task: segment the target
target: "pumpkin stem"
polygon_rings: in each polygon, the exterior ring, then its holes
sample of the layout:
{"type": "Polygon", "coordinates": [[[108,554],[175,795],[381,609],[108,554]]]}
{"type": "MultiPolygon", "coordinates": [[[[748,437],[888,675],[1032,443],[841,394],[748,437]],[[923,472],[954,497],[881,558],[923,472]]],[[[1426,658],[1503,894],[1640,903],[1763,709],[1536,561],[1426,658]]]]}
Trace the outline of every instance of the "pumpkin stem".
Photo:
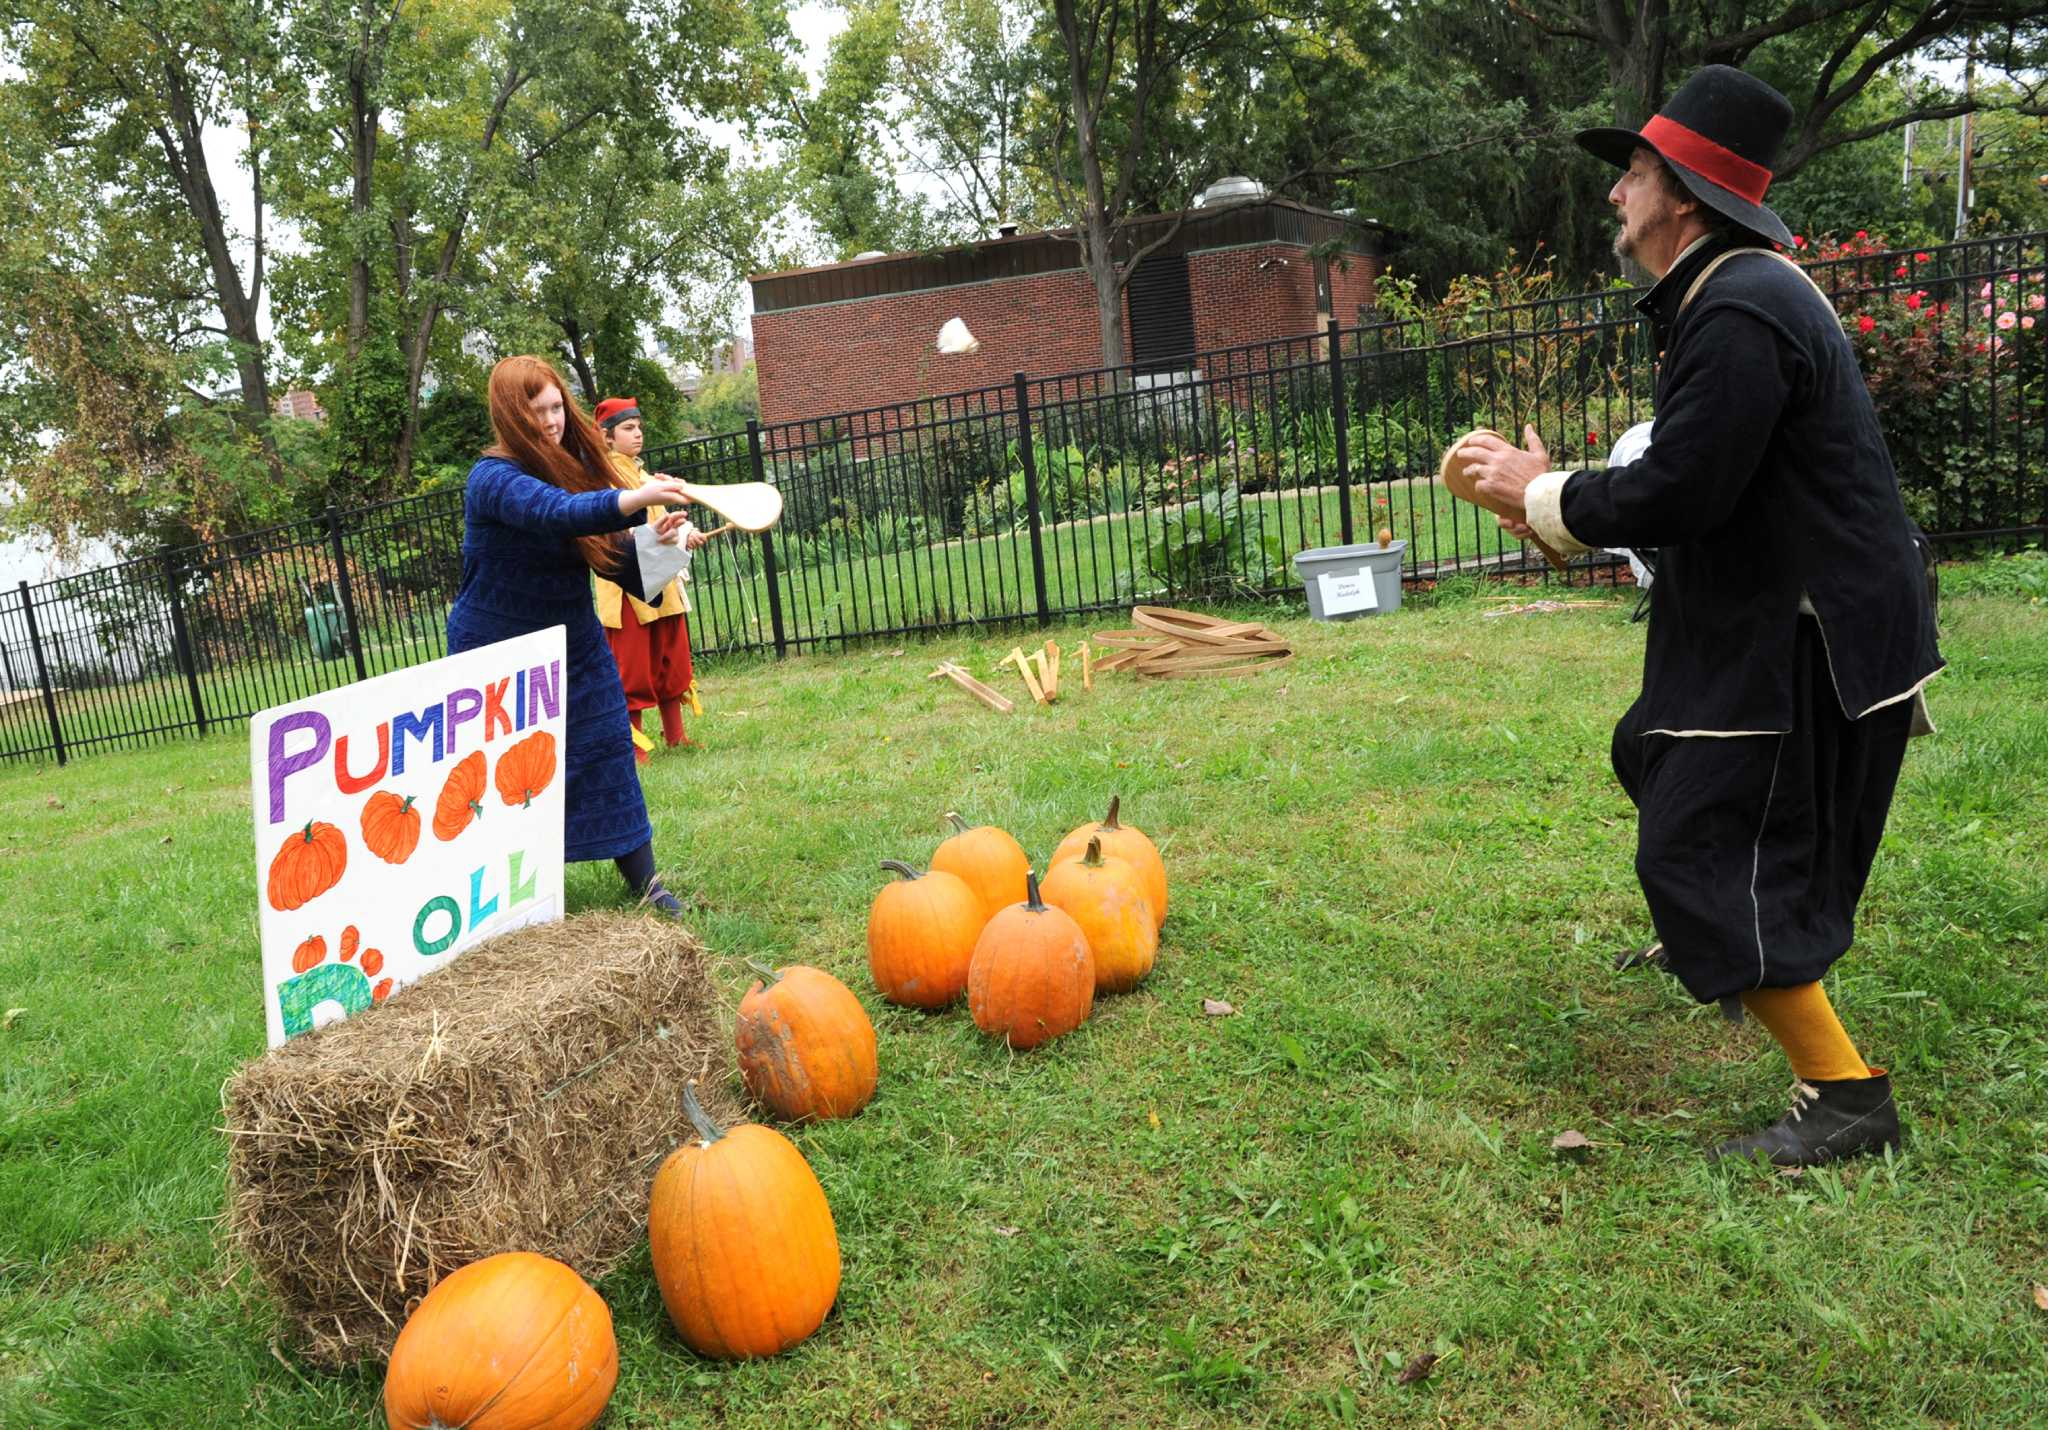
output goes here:
{"type": "Polygon", "coordinates": [[[1121,827],[1118,822],[1118,817],[1120,802],[1120,795],[1113,795],[1105,817],[1100,826],[1105,832],[1117,832],[1121,827]]]}
{"type": "Polygon", "coordinates": [[[303,842],[309,844],[313,841],[312,831],[314,822],[309,820],[302,832],[302,836],[303,842]]]}
{"type": "Polygon", "coordinates": [[[782,972],[767,965],[749,956],[745,961],[746,965],[751,969],[756,972],[765,985],[772,986],[782,978],[782,972]]]}
{"type": "Polygon", "coordinates": [[[1100,837],[1091,835],[1082,863],[1091,868],[1098,868],[1103,867],[1103,860],[1100,837]]]}
{"type": "Polygon", "coordinates": [[[683,1096],[683,1110],[706,1146],[724,1137],[725,1133],[700,1103],[695,1093],[696,1081],[693,1077],[686,1084],[683,1096]]]}
{"type": "Polygon", "coordinates": [[[468,807],[472,812],[473,816],[480,820],[484,812],[480,800],[474,799],[468,802],[468,807]]]}
{"type": "Polygon", "coordinates": [[[910,864],[899,860],[886,860],[881,862],[880,867],[886,871],[891,871],[913,880],[922,877],[922,873],[910,864]]]}
{"type": "Polygon", "coordinates": [[[1038,878],[1035,872],[1027,870],[1027,896],[1023,906],[1029,911],[1039,913],[1047,912],[1048,908],[1042,901],[1040,897],[1038,878]]]}
{"type": "Polygon", "coordinates": [[[971,828],[958,813],[949,811],[945,814],[944,818],[952,823],[957,833],[967,833],[971,828]]]}
{"type": "Polygon", "coordinates": [[[408,795],[404,797],[401,807],[401,814],[409,812],[415,802],[416,796],[408,795]]]}

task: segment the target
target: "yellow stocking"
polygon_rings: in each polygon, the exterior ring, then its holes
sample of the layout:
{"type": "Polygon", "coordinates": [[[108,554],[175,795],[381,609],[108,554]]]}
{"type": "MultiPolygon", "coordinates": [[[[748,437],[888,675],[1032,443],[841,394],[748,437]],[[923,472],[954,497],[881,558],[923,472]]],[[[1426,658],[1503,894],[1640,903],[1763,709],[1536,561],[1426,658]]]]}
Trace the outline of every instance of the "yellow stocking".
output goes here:
{"type": "Polygon", "coordinates": [[[1844,1030],[1819,982],[1794,987],[1757,989],[1740,995],[1743,1006],[1763,1024],[1783,1049],[1796,1076],[1805,1081],[1829,1081],[1866,1078],[1873,1075],[1844,1030]]]}

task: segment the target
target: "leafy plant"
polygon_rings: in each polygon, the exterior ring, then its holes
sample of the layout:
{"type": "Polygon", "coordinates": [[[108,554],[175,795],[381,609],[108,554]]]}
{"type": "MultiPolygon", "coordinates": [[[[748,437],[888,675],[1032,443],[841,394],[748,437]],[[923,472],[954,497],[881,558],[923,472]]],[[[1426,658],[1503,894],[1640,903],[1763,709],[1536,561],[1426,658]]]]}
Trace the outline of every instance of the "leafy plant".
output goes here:
{"type": "Polygon", "coordinates": [[[1258,588],[1272,571],[1285,567],[1286,557],[1276,536],[1265,531],[1263,523],[1248,522],[1237,484],[1204,494],[1200,501],[1164,518],[1162,534],[1148,549],[1146,558],[1149,574],[1181,594],[1215,594],[1237,588],[1258,588]]]}

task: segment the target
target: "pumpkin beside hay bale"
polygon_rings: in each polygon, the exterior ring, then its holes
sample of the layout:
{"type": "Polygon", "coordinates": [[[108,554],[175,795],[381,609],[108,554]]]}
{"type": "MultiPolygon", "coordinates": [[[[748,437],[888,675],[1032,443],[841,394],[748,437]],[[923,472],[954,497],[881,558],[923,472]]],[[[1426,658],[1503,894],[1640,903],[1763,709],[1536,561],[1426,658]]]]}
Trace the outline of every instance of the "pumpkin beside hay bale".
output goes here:
{"type": "Polygon", "coordinates": [[[541,1252],[594,1281],[635,1249],[644,1231],[649,1188],[661,1160],[688,1136],[679,1091],[694,1076],[706,1105],[727,1120],[741,1111],[726,1091],[733,1049],[722,1000],[708,981],[704,946],[679,925],[638,915],[594,914],[519,930],[482,944],[368,1012],[292,1041],[245,1066],[222,1091],[228,1145],[228,1225],[235,1244],[267,1283],[310,1360],[329,1366],[388,1353],[409,1311],[440,1278],[477,1259],[508,1250],[541,1252]]]}

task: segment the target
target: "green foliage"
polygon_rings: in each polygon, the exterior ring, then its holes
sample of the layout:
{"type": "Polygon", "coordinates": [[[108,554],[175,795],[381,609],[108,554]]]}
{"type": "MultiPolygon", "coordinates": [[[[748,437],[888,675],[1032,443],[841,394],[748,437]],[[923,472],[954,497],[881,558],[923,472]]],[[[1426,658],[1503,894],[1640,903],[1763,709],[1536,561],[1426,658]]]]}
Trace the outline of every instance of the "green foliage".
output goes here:
{"type": "Polygon", "coordinates": [[[682,404],[678,415],[684,432],[692,436],[726,434],[742,430],[748,420],[759,420],[758,380],[755,364],[749,361],[737,372],[717,371],[704,374],[696,391],[682,404]]]}
{"type": "Polygon", "coordinates": [[[1273,573],[1287,570],[1287,557],[1276,534],[1267,533],[1263,522],[1248,523],[1238,487],[1234,484],[1210,492],[1163,520],[1161,536],[1147,549],[1146,568],[1151,576],[1178,594],[1213,597],[1233,590],[1256,589],[1272,579],[1273,573]]]}

